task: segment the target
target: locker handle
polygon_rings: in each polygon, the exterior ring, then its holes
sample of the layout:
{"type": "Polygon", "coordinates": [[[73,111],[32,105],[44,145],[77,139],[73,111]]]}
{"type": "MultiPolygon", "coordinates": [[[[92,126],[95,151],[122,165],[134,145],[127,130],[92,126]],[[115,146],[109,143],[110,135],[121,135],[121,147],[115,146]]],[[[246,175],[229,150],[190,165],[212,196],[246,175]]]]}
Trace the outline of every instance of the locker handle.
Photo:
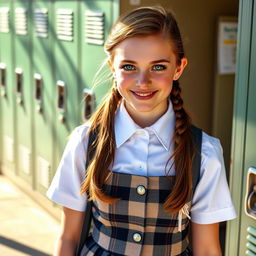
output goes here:
{"type": "Polygon", "coordinates": [[[1,92],[1,96],[4,97],[6,96],[6,65],[4,63],[0,63],[0,84],[1,92]]]}
{"type": "Polygon", "coordinates": [[[42,76],[39,74],[35,73],[34,75],[35,85],[35,99],[38,103],[36,108],[37,108],[38,113],[42,113],[42,76]]]}
{"type": "Polygon", "coordinates": [[[253,189],[250,193],[248,197],[247,203],[248,207],[249,210],[252,211],[255,215],[256,213],[256,184],[255,186],[254,184],[253,189]]]}
{"type": "Polygon", "coordinates": [[[17,100],[17,104],[21,105],[22,103],[22,77],[23,73],[22,69],[18,68],[15,69],[16,77],[16,86],[17,100]]]}
{"type": "Polygon", "coordinates": [[[85,103],[84,107],[84,111],[83,116],[85,120],[88,120],[91,116],[94,109],[95,98],[92,90],[86,88],[83,90],[84,98],[84,103],[85,103]]]}
{"type": "Polygon", "coordinates": [[[66,108],[66,86],[64,82],[60,80],[58,80],[57,83],[57,89],[58,93],[57,100],[57,107],[59,111],[59,119],[61,123],[64,123],[65,121],[64,112],[65,114],[66,108]]]}
{"type": "Polygon", "coordinates": [[[245,196],[244,201],[245,211],[246,215],[250,217],[251,218],[256,219],[256,168],[254,167],[250,167],[248,170],[247,174],[247,178],[245,196]]]}

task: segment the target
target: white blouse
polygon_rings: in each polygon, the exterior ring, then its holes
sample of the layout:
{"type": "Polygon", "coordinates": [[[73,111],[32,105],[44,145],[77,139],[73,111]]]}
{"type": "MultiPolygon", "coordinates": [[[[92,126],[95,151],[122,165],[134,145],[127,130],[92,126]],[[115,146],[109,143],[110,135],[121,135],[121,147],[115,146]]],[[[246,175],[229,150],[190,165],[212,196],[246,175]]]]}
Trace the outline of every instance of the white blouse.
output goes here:
{"type": "MultiPolygon", "coordinates": [[[[175,117],[171,102],[166,113],[150,127],[142,128],[135,124],[126,110],[122,101],[116,114],[115,121],[115,129],[116,151],[115,158],[112,170],[116,172],[145,176],[166,176],[166,170],[170,169],[172,162],[170,162],[165,170],[166,163],[173,151],[174,145],[171,139],[174,131],[175,117]]],[[[191,211],[191,221],[200,224],[209,224],[234,219],[236,215],[227,183],[222,150],[219,140],[204,133],[203,132],[202,145],[200,179],[193,196],[191,211]]],[[[79,211],[85,210],[87,196],[84,194],[80,195],[80,188],[85,176],[86,153],[88,141],[87,131],[90,124],[84,124],[74,129],[65,148],[62,158],[52,182],[47,192],[47,196],[53,201],[63,206],[79,211]]],[[[176,171],[172,167],[168,174],[174,176],[176,171]]]]}

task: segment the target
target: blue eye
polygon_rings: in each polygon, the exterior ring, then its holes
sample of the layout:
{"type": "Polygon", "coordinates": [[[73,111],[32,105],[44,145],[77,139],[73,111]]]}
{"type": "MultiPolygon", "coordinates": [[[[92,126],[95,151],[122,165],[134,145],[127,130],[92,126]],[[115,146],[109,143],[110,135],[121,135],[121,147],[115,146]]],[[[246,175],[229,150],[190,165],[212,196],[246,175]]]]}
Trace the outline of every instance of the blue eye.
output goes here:
{"type": "Polygon", "coordinates": [[[166,66],[165,65],[161,65],[157,64],[159,65],[154,65],[152,68],[152,70],[157,71],[161,71],[166,69],[166,66]]]}
{"type": "Polygon", "coordinates": [[[122,68],[122,69],[126,71],[131,71],[135,70],[135,66],[130,64],[126,64],[120,67],[122,68]]]}

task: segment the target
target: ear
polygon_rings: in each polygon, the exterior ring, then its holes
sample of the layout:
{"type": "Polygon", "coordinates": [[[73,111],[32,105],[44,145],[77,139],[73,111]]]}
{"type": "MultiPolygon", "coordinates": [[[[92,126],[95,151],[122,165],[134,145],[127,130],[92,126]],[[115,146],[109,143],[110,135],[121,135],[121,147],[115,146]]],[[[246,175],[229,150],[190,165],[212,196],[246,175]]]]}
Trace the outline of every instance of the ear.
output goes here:
{"type": "Polygon", "coordinates": [[[110,68],[112,73],[114,74],[115,72],[114,66],[112,61],[109,59],[107,62],[110,68]]]}
{"type": "Polygon", "coordinates": [[[186,59],[185,57],[181,59],[181,64],[178,66],[177,67],[174,75],[173,80],[178,80],[182,74],[184,70],[187,65],[188,62],[187,57],[186,59]]]}

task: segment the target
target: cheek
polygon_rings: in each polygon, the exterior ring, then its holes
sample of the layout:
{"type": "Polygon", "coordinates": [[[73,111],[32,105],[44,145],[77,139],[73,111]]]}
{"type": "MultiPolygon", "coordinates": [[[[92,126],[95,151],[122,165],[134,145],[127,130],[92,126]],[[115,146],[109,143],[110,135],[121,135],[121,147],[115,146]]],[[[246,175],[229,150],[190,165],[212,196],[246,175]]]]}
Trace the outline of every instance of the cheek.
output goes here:
{"type": "Polygon", "coordinates": [[[134,79],[133,76],[126,74],[122,73],[118,73],[120,74],[117,74],[116,78],[116,82],[118,87],[122,87],[124,89],[132,84],[133,84],[134,79]]]}
{"type": "Polygon", "coordinates": [[[172,76],[168,75],[155,75],[153,78],[154,80],[159,86],[164,87],[172,85],[173,81],[172,76]]]}

